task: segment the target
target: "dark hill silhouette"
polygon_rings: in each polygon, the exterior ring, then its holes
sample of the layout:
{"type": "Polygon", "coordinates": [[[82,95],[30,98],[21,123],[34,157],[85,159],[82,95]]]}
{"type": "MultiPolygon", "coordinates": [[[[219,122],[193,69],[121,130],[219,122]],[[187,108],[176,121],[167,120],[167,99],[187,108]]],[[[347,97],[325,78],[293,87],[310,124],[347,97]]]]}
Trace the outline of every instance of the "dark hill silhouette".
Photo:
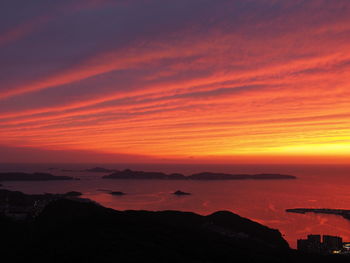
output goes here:
{"type": "Polygon", "coordinates": [[[19,191],[12,191],[5,189],[0,189],[0,207],[4,207],[2,206],[7,205],[18,207],[24,207],[33,206],[36,201],[50,201],[65,198],[75,198],[78,196],[82,195],[82,193],[75,191],[73,191],[61,194],[53,194],[49,193],[43,194],[25,194],[19,191]]]}
{"type": "Polygon", "coordinates": [[[76,254],[89,254],[88,258],[102,259],[102,262],[141,262],[151,261],[156,262],[228,262],[235,258],[250,257],[252,249],[258,250],[261,258],[270,258],[275,251],[290,253],[288,245],[277,230],[273,230],[228,212],[218,213],[208,216],[201,216],[193,213],[173,211],[152,212],[146,211],[126,211],[122,212],[104,208],[91,203],[81,203],[68,200],[58,200],[48,205],[36,220],[35,224],[40,234],[35,236],[35,244],[42,240],[51,240],[50,244],[42,243],[41,251],[46,251],[53,245],[58,252],[67,245],[62,245],[68,238],[75,241],[71,253],[76,254]],[[232,221],[231,225],[226,222],[232,221]]]}
{"type": "Polygon", "coordinates": [[[82,193],[77,191],[70,191],[64,194],[64,195],[68,197],[77,197],[82,195],[82,193]]]}
{"type": "Polygon", "coordinates": [[[5,261],[12,262],[74,262],[145,262],[196,263],[257,262],[284,262],[288,263],[297,262],[348,262],[348,257],[311,255],[303,254],[290,249],[278,230],[272,229],[227,211],[220,211],[207,216],[203,216],[190,212],[168,211],[153,212],[147,211],[118,211],[103,207],[97,204],[78,199],[74,200],[62,198],[50,202],[36,218],[24,221],[14,221],[0,215],[2,250],[1,258],[5,261]]]}

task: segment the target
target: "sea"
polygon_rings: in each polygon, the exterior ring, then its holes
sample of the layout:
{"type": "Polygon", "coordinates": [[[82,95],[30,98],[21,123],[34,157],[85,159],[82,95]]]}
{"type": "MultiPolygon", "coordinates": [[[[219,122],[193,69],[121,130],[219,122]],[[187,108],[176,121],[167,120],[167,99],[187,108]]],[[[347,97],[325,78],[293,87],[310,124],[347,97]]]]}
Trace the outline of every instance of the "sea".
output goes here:
{"type": "Polygon", "coordinates": [[[317,208],[350,209],[350,165],[226,165],[192,164],[0,164],[0,172],[48,172],[54,175],[66,175],[80,178],[80,180],[58,181],[28,181],[2,182],[4,189],[17,190],[29,194],[52,193],[64,193],[70,191],[78,191],[83,193],[82,197],[91,199],[106,207],[118,210],[176,210],[193,212],[203,215],[207,215],[220,210],[227,210],[280,231],[291,247],[295,249],[297,239],[304,238],[309,234],[334,235],[342,237],[344,241],[350,241],[350,221],[339,216],[308,213],[304,214],[289,213],[284,210],[291,208],[317,208]],[[129,169],[147,171],[158,171],[168,173],[182,173],[186,175],[199,172],[218,172],[242,174],[271,173],[287,174],[296,176],[297,180],[243,180],[221,181],[141,180],[113,180],[102,179],[103,173],[80,172],[97,166],[112,169],[129,169]],[[192,193],[187,196],[176,196],[171,193],[177,190],[192,193]],[[122,196],[111,196],[108,191],[121,191],[127,194],[122,196]]]}

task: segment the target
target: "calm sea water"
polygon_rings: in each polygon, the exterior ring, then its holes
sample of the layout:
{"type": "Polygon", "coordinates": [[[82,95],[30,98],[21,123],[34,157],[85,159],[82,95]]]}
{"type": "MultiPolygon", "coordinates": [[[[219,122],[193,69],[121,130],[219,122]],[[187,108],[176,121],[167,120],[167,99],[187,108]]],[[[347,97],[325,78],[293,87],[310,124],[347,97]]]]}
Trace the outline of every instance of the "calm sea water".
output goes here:
{"type": "Polygon", "coordinates": [[[297,238],[302,238],[309,234],[326,234],[342,236],[345,241],[350,241],[350,222],[338,216],[326,215],[285,213],[285,209],[298,207],[315,208],[329,208],[350,209],[350,166],[289,166],[278,165],[273,166],[253,165],[174,165],[98,164],[57,164],[53,165],[47,164],[34,165],[22,164],[0,164],[0,171],[21,171],[32,172],[36,171],[47,172],[57,175],[70,175],[82,179],[78,181],[20,182],[3,182],[3,188],[22,191],[26,193],[62,193],[73,190],[83,192],[84,197],[97,201],[104,206],[120,210],[138,209],[147,210],[175,210],[190,211],[205,215],[220,210],[228,210],[273,228],[279,229],[291,246],[295,247],[297,238]],[[71,169],[78,170],[90,168],[96,166],[102,166],[108,168],[123,169],[128,168],[149,171],[178,172],[188,174],[205,171],[236,173],[278,173],[289,174],[297,176],[298,180],[226,181],[173,181],[151,180],[106,180],[100,178],[105,174],[80,172],[62,172],[61,169],[71,169]],[[128,194],[124,196],[112,196],[103,190],[121,191],[128,194]],[[170,193],[179,190],[193,193],[189,196],[175,196],[170,193]],[[47,168],[56,168],[51,170],[47,168]]]}

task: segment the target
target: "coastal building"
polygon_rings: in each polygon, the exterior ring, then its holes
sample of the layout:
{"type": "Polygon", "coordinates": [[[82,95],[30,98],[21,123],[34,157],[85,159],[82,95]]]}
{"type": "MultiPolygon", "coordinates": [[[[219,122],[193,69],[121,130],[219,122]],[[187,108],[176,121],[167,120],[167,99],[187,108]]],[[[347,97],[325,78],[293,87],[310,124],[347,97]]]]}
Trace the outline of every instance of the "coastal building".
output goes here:
{"type": "Polygon", "coordinates": [[[322,238],[322,243],[321,240],[321,235],[308,235],[307,239],[301,239],[297,240],[297,249],[304,252],[322,254],[336,254],[345,252],[346,249],[350,249],[350,246],[348,242],[346,246],[345,246],[341,237],[336,236],[324,235],[322,238]]]}
{"type": "Polygon", "coordinates": [[[341,237],[335,236],[324,235],[323,238],[323,245],[325,250],[329,253],[336,253],[336,251],[341,251],[343,247],[343,242],[341,237]]]}
{"type": "Polygon", "coordinates": [[[307,239],[301,239],[297,241],[297,246],[298,250],[306,252],[315,253],[321,253],[322,247],[321,239],[321,235],[308,235],[307,239]]]}

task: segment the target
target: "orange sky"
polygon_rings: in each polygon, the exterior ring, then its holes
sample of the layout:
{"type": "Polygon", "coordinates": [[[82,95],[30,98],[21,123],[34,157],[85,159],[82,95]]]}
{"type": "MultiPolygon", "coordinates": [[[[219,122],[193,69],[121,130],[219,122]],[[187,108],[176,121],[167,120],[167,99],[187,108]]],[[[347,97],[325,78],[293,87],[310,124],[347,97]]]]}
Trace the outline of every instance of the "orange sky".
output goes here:
{"type": "Polygon", "coordinates": [[[95,160],[110,162],[150,162],[287,163],[350,163],[350,1],[302,0],[203,1],[189,0],[169,1],[79,1],[73,6],[65,0],[52,6],[44,2],[32,5],[23,0],[21,8],[9,2],[4,10],[0,11],[0,162],[48,162],[53,161],[80,162],[95,160]]]}

